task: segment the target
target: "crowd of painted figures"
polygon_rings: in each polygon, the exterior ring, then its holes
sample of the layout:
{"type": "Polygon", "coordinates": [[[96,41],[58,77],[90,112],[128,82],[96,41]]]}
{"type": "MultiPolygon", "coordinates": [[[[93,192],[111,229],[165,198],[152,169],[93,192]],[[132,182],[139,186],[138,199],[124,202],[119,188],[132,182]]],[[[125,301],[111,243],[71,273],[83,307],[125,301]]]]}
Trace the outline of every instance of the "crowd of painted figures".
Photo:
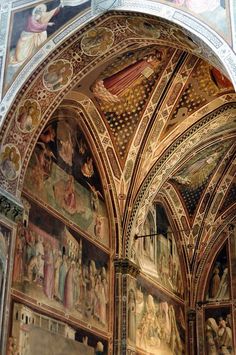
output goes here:
{"type": "Polygon", "coordinates": [[[219,317],[216,321],[216,319],[212,317],[207,319],[205,325],[206,345],[207,355],[228,355],[233,354],[233,350],[232,329],[232,324],[231,315],[229,314],[224,317],[219,317]]]}
{"type": "Polygon", "coordinates": [[[94,260],[87,260],[86,263],[82,261],[82,256],[83,250],[82,239],[78,243],[77,249],[75,244],[72,248],[75,252],[70,251],[64,240],[63,245],[59,244],[55,238],[50,240],[35,233],[32,227],[26,228],[22,225],[18,231],[15,259],[13,275],[13,281],[16,287],[20,289],[23,287],[30,293],[36,294],[40,298],[45,295],[47,300],[51,300],[57,304],[61,304],[68,311],[77,311],[83,315],[87,320],[92,319],[105,326],[107,319],[108,287],[107,269],[103,266],[98,266],[94,260]]]}
{"type": "Polygon", "coordinates": [[[184,348],[183,340],[181,339],[180,328],[184,331],[185,328],[184,323],[184,317],[179,308],[178,325],[177,322],[177,318],[174,306],[166,302],[155,300],[153,296],[149,294],[144,301],[142,292],[137,291],[137,308],[138,326],[136,336],[137,334],[137,346],[152,353],[156,353],[166,351],[177,354],[183,354],[184,348]]]}

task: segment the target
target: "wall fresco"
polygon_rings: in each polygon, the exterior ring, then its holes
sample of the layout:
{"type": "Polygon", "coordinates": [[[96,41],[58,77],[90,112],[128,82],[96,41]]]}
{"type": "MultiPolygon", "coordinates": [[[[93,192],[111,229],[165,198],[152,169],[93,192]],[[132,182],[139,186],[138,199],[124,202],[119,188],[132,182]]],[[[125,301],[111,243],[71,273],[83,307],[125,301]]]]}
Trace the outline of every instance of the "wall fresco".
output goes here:
{"type": "Polygon", "coordinates": [[[193,215],[196,209],[197,205],[208,182],[220,162],[223,158],[226,152],[232,144],[232,141],[227,141],[222,143],[213,145],[194,155],[171,179],[172,182],[179,192],[183,199],[185,203],[187,209],[190,216],[194,216],[193,215]]]}
{"type": "Polygon", "coordinates": [[[153,236],[139,239],[136,243],[136,259],[143,271],[153,277],[156,281],[169,290],[181,297],[183,297],[184,290],[179,258],[174,234],[164,208],[161,204],[154,204],[150,210],[144,223],[143,231],[143,235],[158,234],[153,236]]]}
{"type": "Polygon", "coordinates": [[[8,342],[8,355],[17,355],[15,354],[25,355],[29,354],[42,355],[40,354],[49,355],[53,354],[62,355],[68,354],[73,355],[107,355],[107,341],[83,330],[72,327],[63,322],[41,314],[24,305],[18,303],[14,303],[11,335],[8,342]]]}
{"type": "Polygon", "coordinates": [[[210,273],[210,277],[208,289],[206,297],[209,301],[213,301],[229,300],[230,296],[230,279],[227,253],[226,246],[220,251],[220,252],[217,257],[212,268],[210,273]]]}
{"type": "Polygon", "coordinates": [[[5,87],[9,86],[16,75],[23,66],[51,36],[70,20],[91,6],[91,0],[75,0],[71,1],[65,0],[52,0],[54,1],[49,1],[16,11],[12,15],[12,29],[9,38],[9,44],[8,49],[5,82],[5,87]]]}
{"type": "Polygon", "coordinates": [[[5,326],[3,322],[3,316],[6,308],[5,303],[6,294],[7,290],[7,276],[9,275],[8,264],[10,249],[10,243],[11,233],[10,229],[1,223],[0,224],[0,338],[2,341],[2,337],[3,327],[5,326]]]}
{"type": "Polygon", "coordinates": [[[1,171],[5,178],[11,181],[16,179],[19,173],[21,166],[21,159],[20,154],[18,149],[15,145],[11,144],[5,144],[7,145],[1,147],[0,156],[0,167],[1,171]]]}
{"type": "Polygon", "coordinates": [[[28,295],[42,304],[50,306],[58,311],[62,311],[102,329],[107,329],[108,323],[109,275],[109,270],[108,255],[83,238],[76,232],[54,217],[31,201],[27,200],[29,217],[25,219],[24,225],[20,224],[17,233],[14,268],[13,273],[13,284],[14,288],[28,295]]]}
{"type": "Polygon", "coordinates": [[[163,295],[159,293],[156,288],[140,278],[138,281],[136,293],[136,322],[137,326],[136,331],[136,338],[137,354],[153,354],[163,355],[176,354],[180,355],[185,354],[185,318],[183,308],[163,295]]]}
{"type": "Polygon", "coordinates": [[[210,355],[213,354],[217,355],[224,354],[234,354],[233,339],[233,326],[230,308],[228,307],[221,307],[217,308],[210,308],[205,311],[205,347],[206,355],[210,355]]]}
{"type": "Polygon", "coordinates": [[[108,217],[100,178],[89,147],[87,142],[78,125],[75,120],[61,117],[63,119],[51,121],[41,134],[35,148],[28,167],[25,180],[25,189],[32,195],[46,203],[53,209],[59,212],[63,217],[79,226],[80,228],[91,235],[91,237],[108,246],[109,244],[109,236],[108,217]]]}

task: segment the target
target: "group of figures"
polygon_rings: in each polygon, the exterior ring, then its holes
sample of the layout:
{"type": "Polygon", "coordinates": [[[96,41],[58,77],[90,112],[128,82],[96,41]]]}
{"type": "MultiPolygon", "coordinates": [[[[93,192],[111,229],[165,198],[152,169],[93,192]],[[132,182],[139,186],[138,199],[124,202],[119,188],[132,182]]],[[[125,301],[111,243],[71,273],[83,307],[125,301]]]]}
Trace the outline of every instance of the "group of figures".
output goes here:
{"type": "Polygon", "coordinates": [[[220,274],[221,270],[221,265],[216,265],[213,271],[213,275],[211,279],[209,294],[209,299],[217,299],[215,300],[229,299],[229,272],[228,267],[224,267],[222,272],[224,273],[220,274]]]}
{"type": "Polygon", "coordinates": [[[210,300],[225,300],[229,299],[230,296],[229,291],[229,272],[227,256],[226,248],[224,247],[219,254],[214,264],[211,272],[209,286],[207,295],[207,299],[210,300]]]}
{"type": "Polygon", "coordinates": [[[185,335],[185,322],[182,310],[179,306],[177,307],[163,299],[158,299],[152,295],[145,292],[139,289],[136,294],[137,299],[136,308],[136,315],[137,329],[136,331],[137,347],[148,352],[150,354],[172,354],[174,353],[180,355],[184,354],[185,350],[184,339],[185,335]],[[178,312],[177,316],[176,310],[178,312]]]}
{"type": "Polygon", "coordinates": [[[93,259],[85,260],[85,256],[83,252],[83,243],[81,238],[78,242],[71,233],[65,228],[63,237],[61,234],[61,242],[53,238],[44,231],[30,223],[28,229],[21,224],[18,230],[13,277],[13,283],[15,287],[37,298],[42,302],[57,307],[61,308],[67,312],[76,312],[76,316],[90,321],[94,321],[98,326],[105,326],[107,321],[108,289],[108,280],[106,267],[96,263],[93,259]]]}
{"type": "Polygon", "coordinates": [[[71,220],[88,232],[104,243],[108,245],[108,225],[107,212],[102,191],[100,179],[89,148],[87,143],[78,126],[75,121],[71,119],[55,121],[47,126],[40,136],[31,159],[28,170],[26,175],[27,189],[31,194],[38,196],[45,202],[71,220]]]}
{"type": "Polygon", "coordinates": [[[207,319],[205,325],[206,347],[207,355],[229,355],[234,353],[233,350],[232,324],[231,315],[229,314],[224,317],[220,317],[216,320],[215,318],[211,317],[207,319]]]}

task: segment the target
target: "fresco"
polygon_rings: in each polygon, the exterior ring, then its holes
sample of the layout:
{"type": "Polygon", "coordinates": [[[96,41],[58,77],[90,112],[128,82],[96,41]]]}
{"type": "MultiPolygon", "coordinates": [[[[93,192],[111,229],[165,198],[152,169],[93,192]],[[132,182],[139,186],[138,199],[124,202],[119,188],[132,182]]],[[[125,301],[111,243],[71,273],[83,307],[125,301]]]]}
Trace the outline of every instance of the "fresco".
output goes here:
{"type": "Polygon", "coordinates": [[[108,267],[108,255],[83,238],[76,232],[70,228],[30,200],[28,202],[29,223],[25,222],[18,227],[16,244],[13,274],[13,287],[18,290],[38,301],[43,305],[47,305],[60,312],[62,311],[78,319],[84,320],[92,325],[103,329],[107,329],[108,321],[109,276],[108,267]]]}
{"type": "Polygon", "coordinates": [[[156,203],[149,212],[146,220],[144,224],[143,233],[145,235],[156,233],[157,235],[151,237],[141,238],[137,241],[136,252],[136,258],[142,269],[144,271],[156,279],[160,284],[179,296],[182,297],[184,292],[179,257],[175,240],[174,233],[172,232],[170,224],[164,208],[161,204],[156,203]]]}
{"type": "MultiPolygon", "coordinates": [[[[233,295],[232,296],[235,300],[236,296],[236,246],[235,229],[234,232],[231,230],[232,236],[231,234],[230,241],[230,249],[231,267],[231,273],[232,291],[233,295]]],[[[235,228],[234,226],[233,228],[235,228]]]]}
{"type": "Polygon", "coordinates": [[[62,59],[53,62],[48,65],[45,70],[43,77],[43,81],[44,85],[47,89],[48,90],[52,92],[60,90],[66,86],[70,81],[72,77],[73,73],[73,69],[69,61],[63,60],[62,59]]]}
{"type": "Polygon", "coordinates": [[[94,160],[87,142],[78,125],[74,119],[66,118],[62,115],[62,119],[51,121],[41,134],[32,155],[27,171],[25,181],[25,188],[29,193],[48,205],[53,209],[59,212],[63,217],[79,226],[79,228],[90,234],[92,238],[108,246],[109,244],[109,231],[107,211],[100,179],[94,160]]]}
{"type": "Polygon", "coordinates": [[[22,67],[36,52],[47,40],[53,34],[74,17],[85,10],[89,8],[91,4],[91,0],[54,0],[52,1],[46,1],[43,3],[19,10],[15,12],[12,17],[12,30],[10,34],[9,41],[6,72],[5,85],[9,87],[15,75],[22,67]]]}
{"type": "Polygon", "coordinates": [[[225,246],[218,255],[211,270],[210,274],[210,278],[208,287],[207,296],[206,296],[208,300],[215,300],[220,301],[225,299],[229,299],[229,270],[227,254],[226,246],[225,246]]]}
{"type": "Polygon", "coordinates": [[[168,105],[175,105],[173,110],[167,122],[164,135],[162,132],[163,136],[170,133],[175,127],[188,117],[205,105],[210,102],[215,98],[227,93],[234,92],[234,89],[231,82],[217,69],[203,60],[199,60],[195,65],[190,77],[183,90],[179,91],[179,97],[176,103],[175,102],[176,97],[174,96],[168,100],[168,105]]]}
{"type": "MultiPolygon", "coordinates": [[[[220,207],[218,214],[219,215],[223,214],[228,209],[235,203],[236,199],[236,183],[233,181],[224,199],[223,203],[220,207]]],[[[234,123],[234,128],[235,126],[235,121],[234,123]]]]}
{"type": "Polygon", "coordinates": [[[205,347],[206,355],[210,355],[215,354],[215,355],[226,354],[234,354],[233,343],[233,338],[232,329],[233,331],[232,323],[231,312],[229,307],[222,307],[220,308],[213,308],[205,310],[205,347]]]}
{"type": "Polygon", "coordinates": [[[229,39],[229,34],[230,28],[227,19],[227,12],[229,11],[228,6],[228,1],[226,0],[220,1],[222,0],[166,0],[166,2],[175,5],[181,9],[187,11],[191,13],[216,31],[220,34],[229,39]]]}
{"type": "Polygon", "coordinates": [[[189,33],[185,30],[184,30],[179,27],[172,25],[170,26],[163,22],[159,21],[156,19],[150,19],[139,17],[131,17],[127,19],[127,26],[129,27],[130,31],[141,37],[145,37],[149,38],[158,39],[166,41],[170,41],[175,47],[175,45],[183,47],[189,51],[195,54],[201,54],[202,50],[197,43],[197,39],[194,35],[189,33]]]}
{"type": "Polygon", "coordinates": [[[209,146],[202,151],[194,155],[174,176],[171,180],[181,195],[184,201],[190,216],[194,216],[193,215],[196,209],[197,205],[206,186],[218,165],[226,152],[232,144],[232,141],[227,141],[222,143],[209,146]]]}
{"type": "Polygon", "coordinates": [[[14,355],[18,354],[23,355],[33,354],[38,355],[49,355],[53,354],[62,355],[68,354],[73,355],[107,355],[107,342],[104,340],[97,337],[97,336],[80,329],[78,330],[61,321],[55,319],[41,314],[24,305],[18,303],[14,303],[13,312],[13,322],[11,334],[8,343],[8,355],[14,355]]]}
{"type": "Polygon", "coordinates": [[[164,47],[150,46],[143,49],[133,51],[129,51],[115,59],[101,74],[93,84],[91,90],[96,100],[97,107],[101,112],[106,121],[109,126],[114,141],[118,150],[119,155],[122,159],[126,156],[128,144],[133,136],[136,126],[142,116],[143,111],[153,90],[153,89],[170,58],[171,53],[173,53],[173,49],[168,49],[164,47]]]}
{"type": "Polygon", "coordinates": [[[39,104],[36,100],[28,99],[27,98],[20,106],[16,114],[16,123],[20,131],[24,133],[29,133],[33,131],[38,125],[40,121],[41,117],[41,109],[39,104]]]}
{"type": "Polygon", "coordinates": [[[11,231],[1,223],[0,224],[0,338],[1,340],[3,325],[3,314],[5,309],[4,300],[5,302],[6,286],[6,275],[8,275],[8,257],[10,250],[9,251],[10,239],[11,231]]]}
{"type": "Polygon", "coordinates": [[[208,300],[217,300],[217,301],[230,299],[228,298],[230,297],[229,290],[229,270],[227,254],[226,246],[225,246],[218,255],[215,261],[210,273],[210,277],[207,294],[206,297],[208,300]]]}
{"type": "Polygon", "coordinates": [[[11,181],[16,179],[19,173],[21,166],[21,161],[20,154],[18,149],[15,145],[11,144],[7,144],[7,145],[1,147],[0,156],[0,169],[5,178],[11,181]]]}
{"type": "Polygon", "coordinates": [[[136,322],[137,326],[136,331],[136,354],[165,355],[173,354],[178,355],[185,354],[185,318],[183,308],[179,305],[169,299],[165,296],[158,293],[157,289],[147,283],[147,282],[139,278],[136,293],[136,322]]]}
{"type": "Polygon", "coordinates": [[[113,32],[109,29],[104,27],[97,27],[99,28],[94,28],[85,33],[81,41],[81,48],[84,53],[89,56],[95,56],[104,54],[106,51],[110,49],[113,44],[114,40],[114,36],[113,32]]]}

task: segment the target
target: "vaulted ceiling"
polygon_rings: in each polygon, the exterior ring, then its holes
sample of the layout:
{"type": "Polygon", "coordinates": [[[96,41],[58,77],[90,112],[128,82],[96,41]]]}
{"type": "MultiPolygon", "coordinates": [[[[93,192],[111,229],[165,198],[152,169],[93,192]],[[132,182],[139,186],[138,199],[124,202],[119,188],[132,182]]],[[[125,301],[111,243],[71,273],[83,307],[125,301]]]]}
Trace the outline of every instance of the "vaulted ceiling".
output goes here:
{"type": "MultiPolygon", "coordinates": [[[[112,44],[110,52],[99,65],[95,65],[91,71],[68,95],[64,103],[70,104],[73,100],[81,103],[92,118],[107,156],[115,183],[124,230],[124,241],[129,235],[134,218],[136,231],[140,231],[151,202],[162,199],[170,206],[179,229],[183,231],[181,241],[188,259],[188,269],[194,269],[199,259],[199,255],[203,255],[213,236],[220,226],[225,225],[225,218],[235,206],[235,123],[235,97],[233,85],[222,72],[221,64],[199,40],[175,26],[150,17],[116,15],[107,20],[97,31],[93,29],[87,32],[87,38],[106,35],[111,42],[110,23],[118,36],[117,41],[112,44]]],[[[83,50],[92,55],[89,44],[84,44],[83,50]]]]}
{"type": "MultiPolygon", "coordinates": [[[[22,100],[36,100],[40,105],[43,119],[34,137],[35,141],[43,126],[56,108],[68,108],[80,114],[80,120],[92,133],[98,143],[97,148],[113,183],[112,188],[119,211],[117,221],[123,232],[123,253],[130,255],[132,247],[132,235],[140,230],[150,205],[153,201],[163,199],[170,205],[178,229],[182,231],[181,242],[188,258],[188,268],[195,268],[198,260],[229,219],[234,215],[235,201],[235,161],[236,109],[234,88],[224,73],[224,69],[220,61],[208,47],[196,37],[174,24],[153,17],[128,13],[110,13],[102,16],[93,23],[63,44],[47,61],[30,80],[20,95],[25,95],[22,100]],[[66,72],[65,81],[58,82],[59,88],[53,85],[53,71],[57,66],[62,75],[66,72]]],[[[34,141],[23,132],[24,140],[21,148],[26,152],[26,145],[30,143],[32,150],[34,141]]],[[[26,154],[24,167],[31,154],[26,154]]],[[[24,169],[21,178],[18,187],[23,182],[24,169]]],[[[12,135],[16,128],[12,126],[12,135]]]]}

